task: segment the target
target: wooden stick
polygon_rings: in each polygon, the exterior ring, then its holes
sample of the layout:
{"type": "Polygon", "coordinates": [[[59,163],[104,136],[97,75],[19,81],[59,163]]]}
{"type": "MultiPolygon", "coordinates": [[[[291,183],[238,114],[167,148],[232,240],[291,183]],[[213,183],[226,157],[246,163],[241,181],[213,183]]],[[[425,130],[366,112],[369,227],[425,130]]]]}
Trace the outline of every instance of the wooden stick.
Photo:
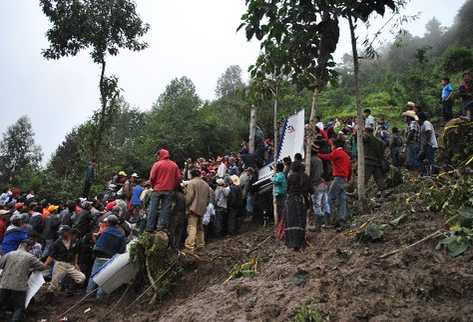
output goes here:
{"type": "Polygon", "coordinates": [[[409,245],[384,254],[379,257],[381,259],[383,259],[391,256],[399,252],[406,250],[419,244],[433,238],[438,236],[441,235],[443,230],[438,230],[433,233],[427,236],[422,239],[417,241],[414,243],[409,245]]]}
{"type": "Polygon", "coordinates": [[[274,235],[270,235],[266,238],[255,247],[249,251],[247,252],[247,256],[248,255],[255,251],[260,247],[274,235]]]}
{"type": "Polygon", "coordinates": [[[83,302],[91,295],[95,293],[98,289],[99,288],[95,288],[95,289],[88,293],[83,297],[75,304],[60,315],[58,315],[58,318],[63,317],[65,317],[66,314],[70,312],[77,307],[83,302]]]}
{"type": "Polygon", "coordinates": [[[124,298],[125,296],[128,292],[132,285],[133,284],[128,284],[127,288],[125,290],[121,296],[116,303],[114,303],[109,311],[103,316],[101,320],[104,320],[108,315],[112,313],[115,309],[121,302],[124,298]]]}

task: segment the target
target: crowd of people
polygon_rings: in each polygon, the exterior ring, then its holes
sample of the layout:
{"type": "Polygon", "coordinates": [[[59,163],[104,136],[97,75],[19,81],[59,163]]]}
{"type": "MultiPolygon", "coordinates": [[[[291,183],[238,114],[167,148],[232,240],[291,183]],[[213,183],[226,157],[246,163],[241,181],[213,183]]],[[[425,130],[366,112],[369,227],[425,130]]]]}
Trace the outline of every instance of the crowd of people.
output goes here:
{"type": "MultiPolygon", "coordinates": [[[[90,191],[96,179],[96,162],[92,159],[86,169],[82,198],[56,204],[40,199],[33,190],[25,194],[16,188],[6,189],[0,196],[0,234],[1,250],[0,267],[3,271],[0,280],[0,305],[13,307],[14,312],[10,321],[23,321],[28,275],[31,271],[40,270],[49,282],[48,292],[53,295],[78,285],[83,286],[89,292],[97,291],[97,298],[103,298],[104,292],[94,282],[92,278],[110,258],[125,251],[127,243],[144,232],[155,234],[164,240],[168,240],[171,247],[189,252],[202,248],[209,239],[237,234],[243,222],[259,217],[262,211],[257,190],[258,168],[272,161],[274,148],[271,139],[265,140],[261,130],[257,128],[255,153],[250,155],[247,141],[243,143],[240,152],[216,158],[187,159],[182,169],[175,163],[166,149],[160,149],[148,176],[142,178],[136,173],[129,175],[123,171],[118,172],[108,183],[104,192],[91,198],[90,191]]],[[[310,157],[310,174],[305,173],[306,161],[300,153],[273,164],[272,190],[276,215],[275,230],[277,238],[285,240],[286,246],[297,251],[304,247],[308,215],[312,216],[317,230],[326,227],[346,227],[349,218],[348,187],[352,178],[352,165],[357,156],[356,132],[358,128],[355,117],[344,120],[331,119],[324,122],[318,117],[311,132],[315,132],[310,157]]],[[[402,116],[407,124],[405,130],[390,126],[382,117],[376,118],[368,108],[364,112],[364,132],[365,180],[373,177],[378,189],[378,197],[383,199],[386,189],[385,174],[390,168],[399,169],[402,165],[427,177],[435,171],[435,155],[438,145],[433,124],[414,102],[408,102],[402,116]]],[[[472,108],[471,77],[465,72],[465,83],[461,89],[463,117],[470,118],[472,108]]],[[[444,79],[442,92],[443,116],[447,120],[452,117],[450,102],[452,89],[448,79],[444,79]]]]}
{"type": "MultiPolygon", "coordinates": [[[[296,155],[293,163],[288,157],[280,164],[276,164],[272,180],[277,216],[276,234],[291,249],[298,250],[304,247],[307,222],[314,221],[316,230],[326,227],[346,227],[349,214],[348,207],[348,190],[352,176],[352,167],[357,157],[357,123],[355,118],[349,118],[345,120],[331,119],[324,123],[320,117],[316,117],[313,129],[308,126],[307,131],[316,133],[311,151],[310,174],[305,173],[301,155],[296,155]]],[[[439,170],[436,164],[436,154],[439,147],[435,129],[427,114],[413,102],[408,102],[402,116],[405,123],[404,131],[389,125],[382,116],[377,119],[368,108],[363,111],[364,121],[363,147],[365,164],[365,185],[372,177],[376,184],[378,197],[382,200],[386,195],[388,186],[386,180],[388,172],[393,171],[398,178],[400,177],[400,168],[405,167],[412,172],[425,176],[431,176],[439,170]]],[[[455,117],[452,108],[454,99],[460,99],[460,110],[457,117],[470,121],[473,108],[473,98],[471,73],[465,71],[463,84],[455,94],[448,78],[443,78],[440,98],[442,105],[441,117],[445,123],[455,117]]]]}
{"type": "Polygon", "coordinates": [[[256,179],[256,170],[248,164],[255,163],[254,158],[247,158],[247,163],[237,154],[210,159],[200,158],[196,160],[188,159],[182,170],[171,160],[169,151],[161,148],[156,155],[156,159],[147,178],[141,178],[136,172],[130,175],[120,170],[108,183],[104,192],[90,198],[89,194],[96,175],[96,163],[93,159],[86,168],[82,198],[55,204],[38,198],[32,190],[25,194],[16,188],[6,189],[0,196],[0,234],[1,250],[0,269],[4,269],[0,281],[0,305],[14,307],[13,321],[23,321],[28,275],[31,270],[42,270],[45,277],[49,281],[48,292],[50,296],[82,286],[89,292],[96,290],[96,298],[103,299],[104,293],[94,282],[92,278],[110,258],[125,251],[127,243],[144,232],[153,233],[168,241],[171,247],[191,252],[205,245],[206,240],[236,234],[243,218],[253,218],[255,192],[252,186],[256,179]]]}

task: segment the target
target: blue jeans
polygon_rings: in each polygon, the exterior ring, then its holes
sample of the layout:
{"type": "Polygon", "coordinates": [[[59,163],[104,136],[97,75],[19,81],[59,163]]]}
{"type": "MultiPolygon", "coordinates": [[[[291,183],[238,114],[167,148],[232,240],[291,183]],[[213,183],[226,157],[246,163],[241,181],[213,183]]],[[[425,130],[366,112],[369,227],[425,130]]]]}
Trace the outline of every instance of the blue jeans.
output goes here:
{"type": "Polygon", "coordinates": [[[157,192],[153,191],[150,200],[149,210],[147,220],[147,225],[146,229],[149,231],[153,231],[156,227],[156,223],[158,222],[157,229],[160,230],[168,230],[171,211],[171,206],[172,202],[171,197],[172,197],[172,193],[168,191],[164,192],[157,192]],[[158,208],[160,204],[160,209],[159,220],[158,217],[158,208]]]}
{"type": "MultiPolygon", "coordinates": [[[[100,258],[96,258],[93,265],[90,278],[89,279],[86,292],[89,293],[93,291],[94,289],[98,287],[96,283],[94,282],[92,277],[99,271],[108,260],[109,259],[100,258]]],[[[96,298],[100,299],[104,297],[105,293],[102,288],[98,288],[96,294],[96,298]]]]}
{"type": "Polygon", "coordinates": [[[327,190],[327,185],[324,181],[315,188],[315,193],[311,195],[314,213],[316,217],[317,222],[321,223],[323,218],[330,215],[331,211],[327,190]]]}
{"type": "Polygon", "coordinates": [[[254,199],[253,195],[249,194],[248,193],[246,200],[246,207],[247,217],[249,214],[253,214],[254,210],[254,206],[253,201],[254,203],[254,199]]]}
{"type": "Polygon", "coordinates": [[[328,195],[331,202],[338,204],[337,211],[337,216],[339,220],[343,221],[347,221],[347,202],[346,187],[347,183],[345,178],[341,177],[334,177],[329,189],[328,195]]]}
{"type": "Polygon", "coordinates": [[[418,169],[420,165],[420,163],[418,159],[418,155],[420,150],[420,147],[418,143],[408,143],[407,146],[407,167],[410,169],[415,170],[413,169],[418,169]]]}

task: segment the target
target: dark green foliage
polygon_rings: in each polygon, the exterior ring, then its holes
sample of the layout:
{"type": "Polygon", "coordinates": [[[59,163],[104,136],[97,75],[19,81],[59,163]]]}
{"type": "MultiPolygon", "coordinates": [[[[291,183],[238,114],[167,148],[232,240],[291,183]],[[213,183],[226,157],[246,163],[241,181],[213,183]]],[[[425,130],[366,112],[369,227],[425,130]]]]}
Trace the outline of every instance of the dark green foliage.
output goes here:
{"type": "Polygon", "coordinates": [[[473,50],[464,47],[460,48],[456,48],[454,47],[447,50],[443,56],[442,69],[445,73],[449,74],[453,74],[462,72],[472,67],[473,65],[473,50]]]}
{"type": "Polygon", "coordinates": [[[262,52],[254,65],[250,66],[251,78],[264,80],[269,76],[278,78],[284,75],[301,88],[323,88],[329,79],[335,75],[333,70],[334,64],[332,54],[338,45],[339,33],[338,18],[325,1],[304,1],[292,0],[270,1],[246,0],[247,11],[242,17],[242,22],[239,29],[244,27],[248,40],[255,38],[261,42],[262,52]]]}

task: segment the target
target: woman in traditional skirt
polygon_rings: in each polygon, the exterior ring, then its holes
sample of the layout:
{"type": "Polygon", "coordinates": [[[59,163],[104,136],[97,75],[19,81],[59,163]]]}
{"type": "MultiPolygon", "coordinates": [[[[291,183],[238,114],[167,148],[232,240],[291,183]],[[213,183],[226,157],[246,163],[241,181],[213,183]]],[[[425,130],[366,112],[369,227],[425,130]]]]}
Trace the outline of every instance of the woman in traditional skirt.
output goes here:
{"type": "Polygon", "coordinates": [[[309,177],[304,172],[304,165],[300,162],[294,162],[288,177],[287,200],[285,216],[285,240],[287,247],[296,250],[301,249],[305,243],[305,237],[308,197],[310,193],[311,186],[309,177]]]}

